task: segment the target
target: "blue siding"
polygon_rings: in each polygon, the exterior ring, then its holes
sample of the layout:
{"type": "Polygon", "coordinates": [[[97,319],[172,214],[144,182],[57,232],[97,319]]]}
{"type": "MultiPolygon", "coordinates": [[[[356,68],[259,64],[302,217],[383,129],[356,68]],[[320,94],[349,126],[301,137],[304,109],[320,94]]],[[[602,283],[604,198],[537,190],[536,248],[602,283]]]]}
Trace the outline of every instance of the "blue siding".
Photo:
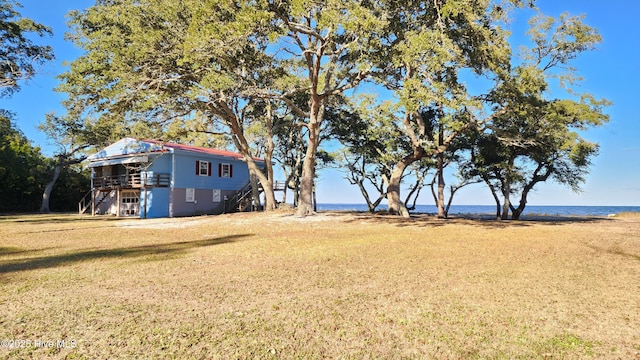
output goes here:
{"type": "Polygon", "coordinates": [[[152,162],[151,166],[148,168],[148,172],[157,173],[162,173],[166,174],[171,173],[172,159],[173,154],[169,153],[165,153],[161,155],[155,155],[150,159],[152,162]]]}
{"type": "Polygon", "coordinates": [[[175,155],[175,173],[173,187],[178,188],[212,189],[231,190],[239,190],[249,182],[249,173],[247,165],[243,161],[211,156],[206,154],[187,154],[176,151],[175,155]],[[196,174],[196,161],[209,161],[211,164],[211,176],[201,176],[196,174]],[[219,177],[219,165],[224,163],[229,164],[233,166],[232,177],[228,178],[219,177]]]}
{"type": "MultiPolygon", "coordinates": [[[[95,175],[96,166],[111,169],[106,165],[117,165],[120,169],[117,174],[125,175],[124,164],[135,163],[146,167],[146,177],[153,184],[146,189],[140,189],[139,213],[141,217],[156,218],[161,217],[190,215],[203,213],[219,213],[224,211],[225,197],[230,197],[247,184],[250,178],[247,164],[241,160],[236,160],[238,155],[223,151],[212,155],[208,149],[167,144],[163,146],[160,142],[139,140],[132,138],[124,138],[89,157],[92,175],[95,175]],[[210,165],[211,173],[204,176],[199,175],[196,169],[198,161],[207,161],[210,165]],[[221,164],[228,164],[232,166],[231,177],[222,177],[219,170],[221,164]],[[195,189],[195,200],[187,202],[186,193],[192,194],[190,189],[195,189]],[[167,177],[154,177],[159,174],[170,174],[170,184],[165,183],[167,177]],[[159,187],[152,179],[164,180],[159,187]],[[216,194],[221,196],[213,197],[214,189],[216,194]]],[[[117,206],[116,197],[107,201],[103,203],[98,210],[105,211],[117,206]]],[[[133,206],[132,202],[127,202],[127,206],[133,206]]]]}
{"type": "MultiPolygon", "coordinates": [[[[152,218],[169,217],[169,211],[170,189],[167,187],[164,188],[160,187],[157,187],[146,190],[147,199],[146,200],[146,218],[152,218]]],[[[144,208],[145,204],[145,191],[141,190],[140,209],[140,218],[145,216],[144,208]]]]}

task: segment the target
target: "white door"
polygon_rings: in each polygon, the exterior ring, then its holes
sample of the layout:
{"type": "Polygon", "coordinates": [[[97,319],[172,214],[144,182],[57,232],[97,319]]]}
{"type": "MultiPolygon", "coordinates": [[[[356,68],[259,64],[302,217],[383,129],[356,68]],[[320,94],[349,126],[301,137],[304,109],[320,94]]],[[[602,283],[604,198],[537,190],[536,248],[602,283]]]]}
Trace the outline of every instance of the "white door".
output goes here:
{"type": "Polygon", "coordinates": [[[121,195],[120,216],[140,216],[140,191],[123,191],[121,195]]]}

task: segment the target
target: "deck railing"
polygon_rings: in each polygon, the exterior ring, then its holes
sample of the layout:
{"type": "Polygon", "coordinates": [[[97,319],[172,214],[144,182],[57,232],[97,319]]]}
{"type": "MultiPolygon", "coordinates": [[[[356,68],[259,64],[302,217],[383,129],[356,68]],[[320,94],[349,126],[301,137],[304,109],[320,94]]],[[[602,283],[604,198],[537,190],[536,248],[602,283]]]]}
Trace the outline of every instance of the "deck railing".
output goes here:
{"type": "Polygon", "coordinates": [[[145,186],[164,187],[168,187],[170,184],[170,174],[165,174],[159,173],[151,175],[143,174],[133,174],[97,177],[93,179],[93,184],[94,188],[102,189],[121,188],[141,188],[145,186]]]}

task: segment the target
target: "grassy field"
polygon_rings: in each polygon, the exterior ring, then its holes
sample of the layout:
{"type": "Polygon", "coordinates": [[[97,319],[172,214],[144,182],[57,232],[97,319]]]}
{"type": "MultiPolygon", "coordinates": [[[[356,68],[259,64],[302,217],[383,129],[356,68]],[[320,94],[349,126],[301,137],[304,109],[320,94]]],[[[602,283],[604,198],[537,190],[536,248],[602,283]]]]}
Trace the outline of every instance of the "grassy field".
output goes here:
{"type": "Polygon", "coordinates": [[[263,359],[398,359],[402,358],[473,359],[640,359],[640,216],[632,214],[602,219],[540,219],[536,221],[505,222],[465,219],[438,220],[427,216],[406,219],[360,214],[324,213],[304,220],[281,212],[270,214],[237,214],[194,218],[137,220],[66,215],[3,216],[0,220],[0,358],[22,359],[29,358],[105,359],[124,358],[263,359]]]}

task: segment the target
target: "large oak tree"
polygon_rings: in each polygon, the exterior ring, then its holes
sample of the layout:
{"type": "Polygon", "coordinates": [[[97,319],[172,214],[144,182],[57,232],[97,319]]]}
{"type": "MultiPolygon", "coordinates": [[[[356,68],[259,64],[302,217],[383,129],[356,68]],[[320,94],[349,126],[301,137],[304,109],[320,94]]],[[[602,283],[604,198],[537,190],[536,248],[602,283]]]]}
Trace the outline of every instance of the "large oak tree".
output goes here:
{"type": "Polygon", "coordinates": [[[492,105],[505,109],[482,129],[478,133],[471,151],[471,162],[465,171],[469,175],[482,179],[488,186],[496,203],[498,218],[508,219],[511,212],[512,219],[518,219],[526,207],[528,195],[540,183],[552,179],[578,192],[584,181],[593,157],[598,153],[598,145],[582,138],[580,132],[608,121],[609,117],[604,112],[607,100],[599,100],[588,94],[577,94],[572,90],[580,80],[570,62],[585,51],[593,50],[602,39],[597,31],[583,23],[583,17],[564,14],[556,19],[547,16],[539,15],[531,19],[529,33],[533,45],[524,51],[520,64],[504,75],[498,85],[486,98],[492,105]],[[554,80],[568,91],[565,98],[549,98],[548,94],[554,80]],[[511,198],[514,194],[519,196],[518,203],[514,204],[511,198]]]}
{"type": "Polygon", "coordinates": [[[224,124],[237,150],[242,154],[252,175],[257,176],[265,192],[267,210],[275,208],[271,162],[272,146],[265,151],[266,172],[259,169],[245,131],[252,122],[259,121],[269,130],[271,120],[270,109],[271,105],[263,90],[273,85],[271,80],[279,78],[278,69],[266,54],[268,29],[267,17],[248,4],[231,1],[192,1],[142,0],[100,1],[83,12],[71,12],[72,33],[68,36],[86,53],[71,63],[71,69],[61,76],[63,83],[58,89],[70,95],[66,105],[71,116],[81,117],[90,114],[98,119],[118,118],[132,127],[139,123],[167,129],[177,121],[184,125],[186,118],[196,117],[209,119],[211,128],[217,128],[214,123],[224,124]]]}
{"type": "Polygon", "coordinates": [[[51,35],[51,29],[28,18],[22,17],[17,8],[22,7],[19,3],[8,0],[0,0],[0,96],[8,95],[18,90],[20,83],[33,77],[37,71],[37,67],[54,58],[53,49],[47,45],[37,45],[31,38],[31,34],[41,37],[51,35]]]}

